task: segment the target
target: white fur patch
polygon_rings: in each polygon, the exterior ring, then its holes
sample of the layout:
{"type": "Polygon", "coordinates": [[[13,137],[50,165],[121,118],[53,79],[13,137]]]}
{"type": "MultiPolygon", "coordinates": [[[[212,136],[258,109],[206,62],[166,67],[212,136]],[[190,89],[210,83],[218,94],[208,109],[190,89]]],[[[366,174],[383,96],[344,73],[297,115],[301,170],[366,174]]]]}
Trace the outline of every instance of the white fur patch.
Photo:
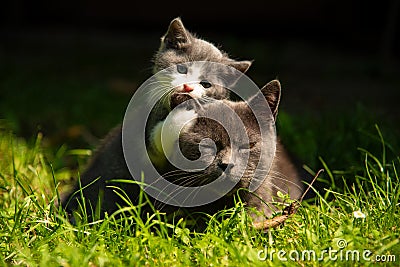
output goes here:
{"type": "Polygon", "coordinates": [[[173,110],[164,121],[159,122],[153,129],[151,136],[151,141],[157,150],[159,155],[165,155],[170,156],[174,150],[174,146],[178,140],[181,133],[183,133],[194,124],[197,115],[194,110],[178,109],[180,110],[173,110]]]}

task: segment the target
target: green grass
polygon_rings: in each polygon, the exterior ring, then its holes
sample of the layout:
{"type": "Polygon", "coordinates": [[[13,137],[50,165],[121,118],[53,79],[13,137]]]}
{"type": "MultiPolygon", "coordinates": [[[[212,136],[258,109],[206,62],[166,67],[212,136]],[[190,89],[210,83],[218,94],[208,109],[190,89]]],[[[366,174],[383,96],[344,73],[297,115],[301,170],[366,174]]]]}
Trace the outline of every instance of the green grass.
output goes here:
{"type": "MultiPolygon", "coordinates": [[[[0,133],[0,265],[41,266],[182,266],[276,266],[320,266],[361,266],[374,265],[377,254],[396,262],[387,262],[387,266],[398,266],[400,262],[400,181],[399,176],[400,158],[381,130],[372,126],[369,131],[349,130],[350,121],[331,138],[327,138],[329,131],[322,123],[317,127],[300,132],[298,137],[308,141],[295,148],[296,152],[309,160],[311,169],[316,170],[322,165],[326,170],[320,178],[325,189],[311,203],[303,203],[298,212],[289,218],[282,226],[265,233],[252,229],[239,199],[234,208],[210,216],[206,229],[199,232],[188,226],[190,222],[183,220],[168,223],[162,214],[149,214],[149,220],[141,220],[136,207],[128,207],[124,217],[107,216],[104,220],[88,224],[71,225],[56,207],[61,188],[69,178],[77,176],[77,170],[65,167],[65,162],[74,161],[84,163],[88,158],[88,150],[68,150],[63,146],[55,152],[43,146],[40,133],[33,141],[27,141],[3,129],[0,133]],[[309,251],[315,251],[317,259],[326,250],[323,260],[308,260],[309,251]],[[328,250],[338,250],[337,256],[336,260],[330,260],[328,250]],[[354,211],[361,211],[366,218],[355,218],[354,211]],[[352,253],[360,253],[360,261],[352,260],[352,253]],[[326,150],[327,143],[336,144],[336,149],[326,150]],[[361,259],[365,252],[371,261],[361,259]],[[288,256],[296,258],[298,252],[300,259],[293,261],[288,256]],[[346,246],[341,250],[337,247],[345,242],[346,246]],[[325,141],[325,150],[318,149],[325,141]],[[279,256],[289,259],[281,262],[279,256]],[[357,149],[358,144],[367,145],[357,149]],[[346,261],[346,251],[350,259],[346,261]]],[[[292,121],[296,118],[283,113],[280,122],[280,131],[286,141],[295,143],[295,136],[290,141],[291,131],[301,130],[292,121]]]]}
{"type": "Polygon", "coordinates": [[[314,250],[319,256],[324,250],[337,249],[338,241],[345,240],[349,251],[371,251],[376,255],[396,255],[396,262],[387,262],[388,266],[400,266],[399,164],[400,148],[398,122],[386,121],[387,117],[397,118],[396,101],[396,94],[385,94],[386,90],[397,90],[399,83],[398,74],[381,76],[373,71],[374,56],[369,55],[364,58],[353,52],[344,54],[328,46],[303,47],[295,43],[291,45],[250,40],[244,45],[235,38],[219,37],[223,45],[233,55],[256,60],[249,73],[261,85],[278,75],[284,85],[283,101],[299,98],[301,105],[288,113],[280,111],[278,118],[278,131],[285,144],[313,171],[326,168],[318,181],[322,193],[313,201],[306,203],[281,227],[263,233],[248,227],[248,219],[239,200],[234,208],[211,217],[205,231],[197,232],[190,227],[191,221],[166,222],[162,214],[149,214],[153,220],[141,221],[134,206],[121,218],[109,217],[93,224],[71,225],[56,207],[58,193],[66,189],[71,177],[77,177],[89,157],[97,139],[122,120],[125,109],[133,90],[150,75],[151,64],[149,60],[159,44],[160,33],[129,37],[103,36],[100,42],[84,36],[67,35],[60,39],[40,36],[9,39],[0,61],[0,265],[43,266],[135,266],[139,265],[162,266],[243,266],[252,265],[320,266],[373,265],[373,262],[329,261],[327,254],[323,261],[280,261],[276,252],[270,260],[271,251],[297,251],[314,250]],[[386,113],[379,116],[372,110],[354,105],[355,101],[367,100],[371,107],[379,106],[374,91],[383,92],[379,97],[386,113]],[[338,98],[341,103],[331,103],[331,112],[318,107],[338,98]],[[354,217],[353,212],[359,210],[367,216],[363,219],[354,217]],[[334,97],[337,92],[342,92],[342,98],[334,97]],[[258,256],[268,258],[261,261],[258,256]]]}
{"type": "MultiPolygon", "coordinates": [[[[143,45],[134,40],[125,44],[74,42],[24,41],[10,46],[0,62],[0,119],[0,137],[0,265],[43,266],[135,266],[139,265],[160,266],[280,266],[332,266],[375,265],[367,261],[347,261],[338,259],[331,261],[326,253],[322,261],[314,260],[282,261],[277,257],[280,250],[296,256],[296,252],[314,251],[318,257],[323,251],[336,250],[344,239],[347,245],[342,251],[362,253],[369,249],[374,255],[395,255],[395,262],[387,262],[388,266],[400,266],[400,240],[399,183],[400,149],[398,124],[379,117],[361,106],[354,106],[351,96],[347,102],[345,112],[335,110],[331,113],[317,111],[304,104],[304,112],[296,114],[279,111],[277,130],[285,143],[313,172],[325,167],[325,172],[317,179],[321,194],[309,203],[303,203],[299,210],[281,226],[266,233],[252,229],[239,199],[234,207],[209,217],[206,229],[200,232],[192,229],[190,220],[166,221],[163,214],[149,214],[150,220],[141,221],[136,207],[128,207],[124,217],[109,216],[104,220],[89,224],[71,225],[56,207],[59,192],[67,189],[71,177],[77,177],[89,157],[98,137],[104,136],[108,130],[121,121],[132,90],[149,75],[149,59],[158,45],[158,33],[143,45]],[[361,211],[366,218],[354,218],[354,211],[361,211]],[[38,130],[44,134],[35,135],[38,130]]],[[[268,80],[264,73],[271,73],[270,80],[278,73],[285,84],[295,81],[291,86],[285,86],[285,96],[297,88],[298,79],[319,74],[318,70],[293,71],[293,56],[287,56],[289,70],[283,62],[281,47],[266,54],[265,43],[256,44],[249,42],[248,47],[237,47],[237,54],[257,59],[250,72],[260,83],[268,80]]],[[[322,89],[332,80],[341,80],[346,77],[368,78],[366,83],[370,83],[370,77],[361,75],[365,61],[351,67],[345,62],[330,68],[325,54],[322,71],[329,79],[320,79],[322,89]]],[[[383,89],[391,79],[379,76],[377,80],[383,89]]],[[[347,55],[345,59],[352,63],[357,61],[347,55]]],[[[235,46],[237,40],[233,39],[230,47],[235,46]]],[[[362,91],[367,98],[370,93],[362,91]]],[[[397,76],[392,79],[398,84],[397,76]]]]}

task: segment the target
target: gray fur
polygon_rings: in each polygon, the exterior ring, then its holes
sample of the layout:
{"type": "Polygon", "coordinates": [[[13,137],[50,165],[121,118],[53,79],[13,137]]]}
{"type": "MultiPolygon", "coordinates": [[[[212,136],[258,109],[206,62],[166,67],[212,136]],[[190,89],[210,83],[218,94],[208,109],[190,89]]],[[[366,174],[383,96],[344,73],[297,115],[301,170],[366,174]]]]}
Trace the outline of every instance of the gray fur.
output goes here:
{"type": "MultiPolygon", "coordinates": [[[[261,139],[259,123],[268,124],[269,113],[265,110],[265,117],[258,122],[246,102],[234,102],[225,100],[224,103],[232,108],[243,122],[249,139],[249,147],[243,149],[242,138],[235,129],[236,125],[234,117],[227,115],[221,118],[220,122],[229,126],[229,135],[222,125],[213,120],[207,118],[211,114],[219,113],[221,103],[217,101],[203,106],[199,113],[199,120],[180,137],[180,145],[182,152],[188,159],[195,160],[200,157],[199,146],[200,141],[206,138],[210,138],[216,143],[216,151],[209,152],[216,155],[211,164],[203,171],[195,175],[187,173],[188,177],[199,177],[189,182],[194,186],[199,186],[219,177],[224,172],[232,181],[244,169],[239,182],[233,191],[226,196],[225,200],[218,201],[228,206],[232,203],[231,195],[239,188],[247,189],[240,192],[248,207],[254,208],[263,215],[252,214],[255,220],[261,220],[271,215],[275,208],[272,202],[279,201],[277,194],[278,190],[284,194],[289,194],[292,199],[298,199],[303,190],[302,180],[305,174],[296,167],[287,151],[278,139],[275,156],[270,169],[266,169],[261,172],[262,177],[254,177],[256,165],[267,166],[268,158],[260,158],[260,150],[266,150],[268,146],[275,144],[261,139]],[[266,176],[261,185],[253,194],[247,191],[251,179],[262,179],[266,176]],[[249,150],[249,161],[244,160],[240,150],[249,150]]],[[[275,118],[279,103],[281,90],[280,83],[276,80],[270,82],[261,90],[271,109],[275,118]]],[[[257,107],[259,99],[252,98],[249,102],[256,102],[251,105],[257,107]]],[[[180,180],[184,181],[185,174],[181,174],[180,180]]],[[[271,129],[271,134],[276,132],[271,129]]]]}
{"type": "MultiPolygon", "coordinates": [[[[179,141],[182,152],[188,159],[197,159],[199,155],[199,142],[205,138],[210,138],[217,144],[217,153],[211,165],[201,173],[197,173],[196,179],[192,179],[194,173],[177,172],[177,175],[169,176],[170,172],[175,170],[169,167],[159,170],[166,178],[172,182],[187,186],[195,186],[207,183],[217,178],[223,172],[233,177],[238,169],[246,169],[235,189],[222,198],[212,203],[194,208],[186,209],[190,212],[197,211],[212,213],[233,205],[233,194],[240,188],[247,188],[251,179],[264,178],[262,177],[253,177],[255,166],[266,159],[259,158],[261,149],[266,149],[261,141],[259,125],[250,109],[245,102],[235,102],[224,100],[224,104],[229,105],[238,115],[244,123],[250,143],[249,149],[250,156],[247,162],[243,161],[235,149],[231,147],[227,133],[219,124],[212,120],[200,117],[212,113],[218,112],[219,106],[218,101],[202,105],[197,111],[200,116],[192,126],[181,135],[179,141]],[[234,163],[228,156],[232,152],[234,163]]],[[[102,195],[102,203],[100,214],[106,212],[111,213],[117,210],[119,206],[125,205],[113,191],[105,186],[114,184],[109,181],[113,179],[132,179],[125,162],[122,150],[121,139],[121,128],[116,128],[106,139],[81,177],[82,187],[87,186],[99,177],[101,178],[82,191],[86,199],[88,207],[95,206],[98,201],[98,194],[102,195]]],[[[281,143],[278,141],[274,158],[270,169],[265,172],[266,177],[261,185],[253,194],[241,189],[241,195],[249,208],[253,208],[259,212],[251,213],[255,221],[259,221],[272,214],[275,209],[272,201],[277,200],[277,192],[288,193],[294,199],[298,199],[303,190],[302,179],[304,174],[296,165],[281,143]]],[[[280,97],[280,85],[278,81],[271,81],[262,90],[264,96],[276,116],[280,97]]],[[[69,213],[79,208],[80,195],[64,197],[63,205],[69,213]]],[[[123,188],[133,203],[137,203],[140,187],[130,184],[116,184],[123,188]]],[[[150,197],[153,205],[158,209],[167,213],[175,213],[179,208],[162,204],[150,197]]],[[[240,138],[232,134],[232,142],[236,148],[241,145],[240,138]]],[[[80,186],[76,185],[74,191],[78,190],[80,186]]],[[[223,120],[232,120],[229,116],[223,120]]],[[[151,211],[143,208],[144,212],[151,211]]],[[[257,101],[256,98],[249,101],[257,101]]],[[[230,123],[234,127],[235,123],[230,123]]],[[[90,216],[90,208],[88,212],[90,216]]]]}
{"type": "Polygon", "coordinates": [[[195,35],[186,30],[180,18],[175,18],[171,22],[167,32],[161,39],[161,44],[159,50],[154,57],[154,73],[171,66],[180,63],[195,61],[209,61],[223,64],[231,66],[242,72],[246,72],[251,65],[251,61],[236,61],[228,57],[227,53],[223,52],[212,44],[195,36],[195,35]]]}

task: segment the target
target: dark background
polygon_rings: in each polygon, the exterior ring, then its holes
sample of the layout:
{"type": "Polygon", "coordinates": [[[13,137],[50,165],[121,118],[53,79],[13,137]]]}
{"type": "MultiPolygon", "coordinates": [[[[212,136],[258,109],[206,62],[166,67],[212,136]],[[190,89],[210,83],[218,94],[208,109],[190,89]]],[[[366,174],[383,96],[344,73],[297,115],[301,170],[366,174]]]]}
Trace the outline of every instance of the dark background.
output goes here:
{"type": "Polygon", "coordinates": [[[395,39],[399,23],[397,17],[399,5],[397,0],[376,2],[368,1],[313,1],[309,0],[301,1],[290,0],[284,1],[248,1],[239,3],[230,1],[202,1],[197,3],[185,1],[93,1],[41,1],[17,0],[15,1],[4,1],[1,10],[0,22],[4,28],[13,29],[51,28],[56,29],[67,28],[82,31],[91,31],[99,29],[121,32],[163,32],[166,23],[176,16],[181,16],[188,25],[200,32],[207,32],[211,31],[217,34],[231,34],[269,40],[273,37],[286,40],[297,38],[316,41],[326,40],[370,52],[376,52],[386,47],[381,46],[392,46],[399,42],[395,39]]]}
{"type": "Polygon", "coordinates": [[[98,139],[105,135],[110,128],[122,121],[124,110],[133,92],[151,73],[151,59],[159,44],[159,39],[166,31],[171,19],[180,15],[187,29],[225,49],[234,58],[255,60],[248,74],[260,86],[278,76],[283,86],[283,96],[281,109],[283,134],[288,136],[288,143],[296,142],[295,133],[310,128],[331,127],[332,132],[341,127],[341,121],[347,121],[347,127],[352,127],[356,130],[364,125],[357,125],[358,118],[371,117],[370,124],[388,122],[394,135],[398,134],[400,88],[399,47],[400,38],[399,1],[295,1],[193,1],[70,1],[17,1],[3,1],[0,13],[0,118],[5,126],[21,136],[32,137],[39,131],[43,133],[49,146],[57,147],[65,143],[72,147],[96,146],[98,139]]]}

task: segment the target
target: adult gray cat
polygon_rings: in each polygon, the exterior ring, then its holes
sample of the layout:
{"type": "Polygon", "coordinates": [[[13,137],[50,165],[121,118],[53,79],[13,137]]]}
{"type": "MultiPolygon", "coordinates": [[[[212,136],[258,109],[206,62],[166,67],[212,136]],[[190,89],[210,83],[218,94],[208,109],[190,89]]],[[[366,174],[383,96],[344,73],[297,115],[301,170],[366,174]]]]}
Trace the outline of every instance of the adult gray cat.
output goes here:
{"type": "MultiPolygon", "coordinates": [[[[199,146],[205,138],[212,139],[216,145],[215,157],[210,165],[204,170],[196,173],[174,170],[172,166],[158,170],[171,182],[185,186],[196,186],[205,184],[217,178],[223,173],[230,179],[239,179],[237,186],[225,196],[209,204],[194,208],[186,209],[190,211],[203,211],[211,213],[233,205],[233,195],[239,188],[243,188],[240,193],[249,208],[253,208],[259,212],[251,213],[255,221],[259,221],[272,214],[274,210],[273,201],[277,196],[278,191],[290,195],[292,199],[298,198],[303,191],[302,180],[303,174],[296,166],[280,142],[265,142],[261,139],[259,123],[245,101],[235,102],[227,100],[223,100],[202,104],[199,108],[183,109],[176,114],[188,113],[193,119],[191,123],[183,128],[180,134],[179,139],[171,142],[179,142],[181,150],[184,156],[191,160],[197,160],[200,156],[199,146]],[[220,112],[222,103],[228,106],[237,114],[244,124],[249,140],[248,146],[241,143],[242,139],[234,134],[228,137],[227,133],[215,120],[207,119],[208,115],[220,112]],[[276,150],[271,167],[261,172],[262,176],[255,177],[255,169],[258,164],[262,166],[268,159],[260,157],[261,150],[270,149],[264,145],[276,146],[276,150]],[[254,194],[247,191],[252,179],[264,180],[254,194]],[[243,160],[241,149],[245,149],[250,160],[243,160]],[[238,173],[244,170],[243,174],[238,177],[238,173]],[[196,114],[193,118],[193,110],[196,114]]],[[[107,185],[114,185],[110,180],[116,178],[132,179],[125,162],[121,145],[121,135],[119,131],[112,133],[94,157],[89,167],[82,176],[82,187],[90,184],[97,177],[102,176],[97,182],[82,191],[89,204],[95,206],[101,194],[101,210],[110,213],[125,203],[107,185]]],[[[276,118],[280,97],[281,90],[279,81],[273,81],[264,86],[261,90],[272,112],[274,118],[276,118]]],[[[131,199],[132,203],[137,204],[140,190],[138,186],[130,184],[116,184],[121,187],[131,199]]],[[[155,207],[165,212],[170,213],[176,212],[179,208],[163,204],[150,197],[150,200],[155,207]]],[[[67,211],[78,209],[79,194],[68,203],[67,211]]],[[[235,125],[236,121],[229,114],[222,119],[228,124],[235,125]]],[[[254,97],[249,101],[251,105],[258,106],[259,98],[254,97]]],[[[268,120],[269,111],[265,110],[266,120],[268,120]]],[[[275,134],[274,130],[269,134],[275,134]]]]}
{"type": "MultiPolygon", "coordinates": [[[[257,211],[251,213],[255,221],[260,221],[271,215],[275,209],[274,202],[282,201],[277,196],[278,191],[284,194],[289,194],[292,199],[298,199],[303,191],[303,185],[301,181],[307,177],[306,173],[298,168],[289,154],[278,139],[274,143],[276,134],[273,128],[268,128],[268,125],[275,125],[270,120],[269,112],[263,104],[264,99],[253,97],[247,102],[235,102],[226,100],[207,103],[196,110],[197,118],[181,131],[179,139],[179,144],[183,155],[190,160],[204,159],[208,167],[198,172],[179,172],[172,170],[173,175],[163,174],[169,181],[186,186],[199,186],[209,183],[223,175],[225,179],[238,182],[234,188],[222,198],[211,204],[193,210],[215,211],[233,204],[233,194],[239,189],[245,189],[239,191],[242,198],[249,208],[253,208],[257,211]],[[211,118],[222,111],[221,105],[227,106],[233,110],[236,114],[225,112],[219,118],[219,123],[211,118]],[[261,156],[261,151],[271,150],[271,146],[276,146],[272,161],[272,166],[268,169],[271,159],[268,155],[261,156]],[[244,139],[239,130],[240,125],[237,121],[236,113],[243,123],[249,140],[244,139]],[[250,193],[248,189],[252,180],[260,180],[260,185],[255,192],[250,193]],[[269,131],[266,136],[269,140],[262,140],[260,130],[260,124],[264,124],[269,131]],[[260,118],[256,118],[250,106],[259,110],[264,116],[260,118]],[[261,167],[261,172],[256,172],[257,166],[261,167]],[[223,128],[222,124],[227,126],[227,130],[223,128]],[[210,143],[211,139],[214,144],[210,143]]],[[[281,91],[280,83],[275,79],[263,87],[261,91],[270,108],[274,120],[276,119],[281,91]]]]}

